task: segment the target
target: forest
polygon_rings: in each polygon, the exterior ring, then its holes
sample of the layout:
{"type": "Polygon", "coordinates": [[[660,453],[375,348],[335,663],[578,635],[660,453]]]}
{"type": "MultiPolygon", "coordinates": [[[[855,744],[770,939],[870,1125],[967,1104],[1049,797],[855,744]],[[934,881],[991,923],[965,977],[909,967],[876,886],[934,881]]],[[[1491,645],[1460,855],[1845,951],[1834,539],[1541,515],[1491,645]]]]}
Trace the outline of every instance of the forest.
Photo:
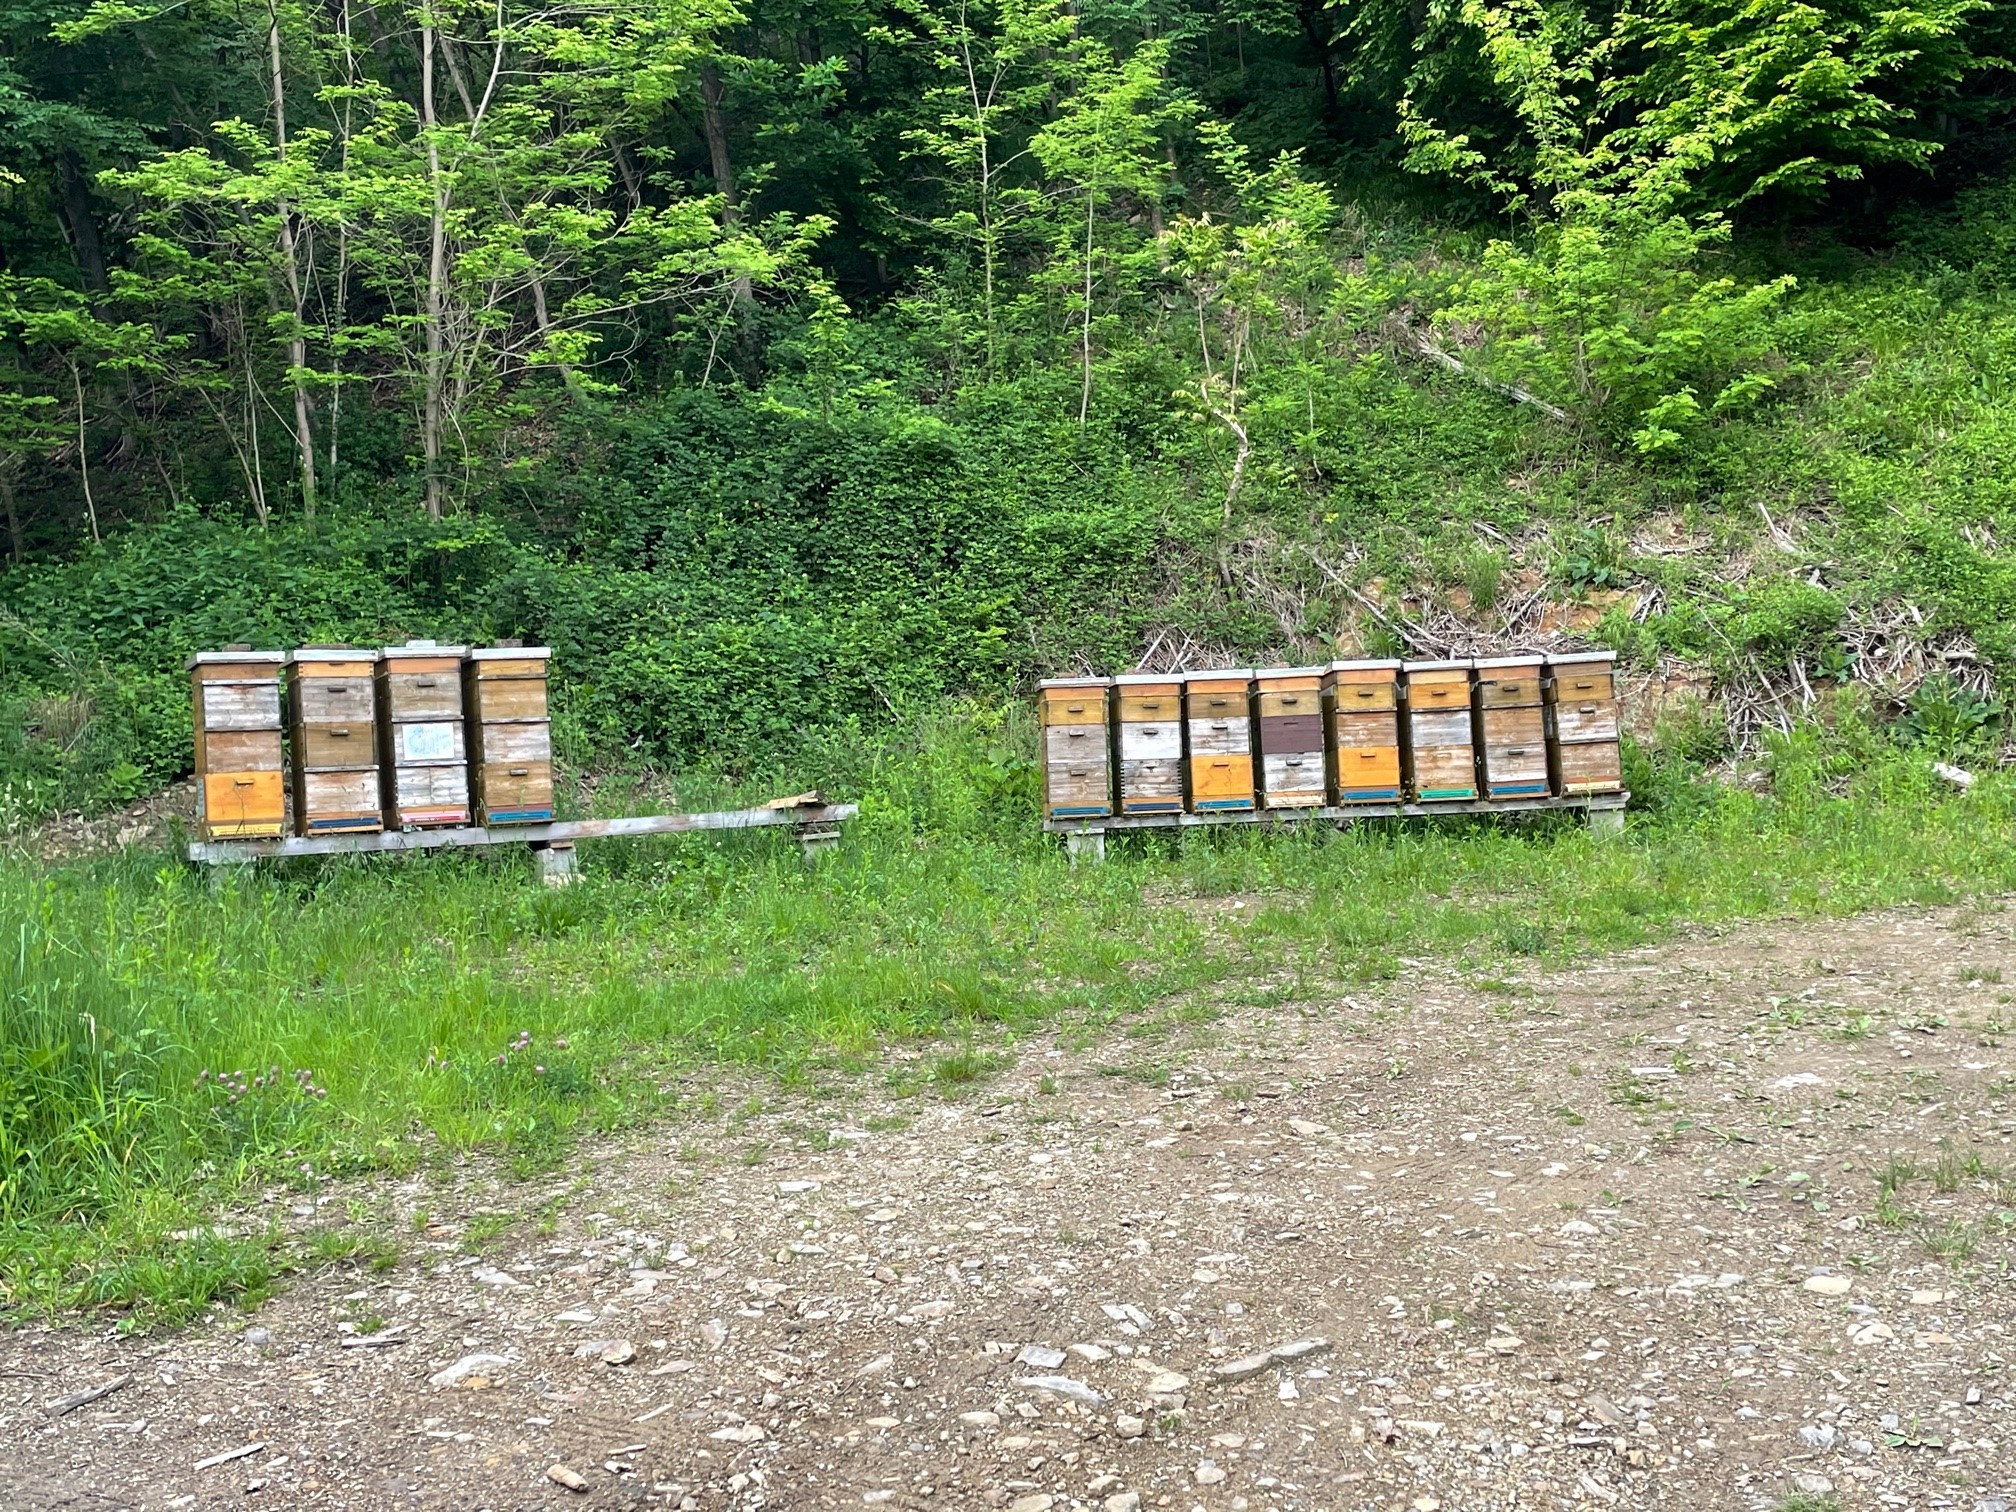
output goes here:
{"type": "Polygon", "coordinates": [[[556,646],[567,753],[582,768],[631,759],[746,774],[798,758],[818,731],[885,731],[957,694],[992,698],[1043,672],[1486,645],[1567,620],[1643,669],[1672,668],[1717,697],[1672,744],[1710,757],[1809,718],[1839,692],[1947,741],[1993,738],[2016,618],[2011,492],[2016,18],[1983,0],[1742,6],[1730,0],[1246,3],[660,0],[644,5],[26,2],[0,20],[0,504],[0,791],[17,819],[132,800],[187,772],[186,655],[221,642],[521,634],[556,646]]]}

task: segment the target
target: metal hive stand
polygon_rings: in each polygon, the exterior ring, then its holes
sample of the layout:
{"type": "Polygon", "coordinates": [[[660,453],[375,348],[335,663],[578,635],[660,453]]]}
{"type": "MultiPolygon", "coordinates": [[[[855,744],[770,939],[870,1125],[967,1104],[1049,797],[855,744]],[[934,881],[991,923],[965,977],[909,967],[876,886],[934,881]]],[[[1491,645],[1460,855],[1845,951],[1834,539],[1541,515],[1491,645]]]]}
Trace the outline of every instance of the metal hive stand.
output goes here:
{"type": "Polygon", "coordinates": [[[1271,825],[1280,827],[1309,822],[1344,824],[1373,819],[1433,817],[1457,814],[1521,814],[1568,811],[1585,813],[1592,835],[1609,836],[1623,833],[1628,791],[1599,794],[1424,803],[1372,803],[1295,808],[1123,815],[1045,820],[1045,831],[1064,835],[1071,860],[1103,861],[1107,833],[1168,828],[1195,828],[1234,825],[1271,825]]]}

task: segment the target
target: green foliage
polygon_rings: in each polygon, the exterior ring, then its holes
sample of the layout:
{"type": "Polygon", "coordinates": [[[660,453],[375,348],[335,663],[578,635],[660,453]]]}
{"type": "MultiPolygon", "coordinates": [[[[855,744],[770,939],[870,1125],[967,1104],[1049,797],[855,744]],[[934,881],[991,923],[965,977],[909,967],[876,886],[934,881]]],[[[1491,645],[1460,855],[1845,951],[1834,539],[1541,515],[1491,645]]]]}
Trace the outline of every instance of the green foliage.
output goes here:
{"type": "Polygon", "coordinates": [[[1945,674],[1927,677],[1912,694],[1896,729],[1900,740],[1942,760],[1953,761],[1988,754],[2003,732],[2004,712],[2001,700],[1972,691],[1945,674]]]}

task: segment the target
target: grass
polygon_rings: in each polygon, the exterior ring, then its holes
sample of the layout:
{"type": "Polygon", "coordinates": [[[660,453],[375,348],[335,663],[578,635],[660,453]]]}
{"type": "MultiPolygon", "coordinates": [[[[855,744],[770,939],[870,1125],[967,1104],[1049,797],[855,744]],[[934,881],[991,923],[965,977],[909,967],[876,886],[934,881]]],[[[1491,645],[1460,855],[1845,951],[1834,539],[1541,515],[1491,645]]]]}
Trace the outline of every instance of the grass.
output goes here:
{"type": "MultiPolygon", "coordinates": [[[[131,1323],[185,1317],[216,1299],[261,1297],[289,1267],[318,1260],[256,1224],[209,1221],[256,1185],[310,1192],[368,1173],[409,1170],[480,1148],[525,1176],[563,1160],[573,1135],[684,1111],[717,1117],[712,1067],[812,1085],[882,1068],[892,1045],[941,1040],[902,1087],[911,1096],[956,1096],[997,1070],[1016,1039],[1040,1030],[1082,1038],[1291,971],[1318,1006],[1423,954],[1526,956],[1637,944],[1674,923],[1954,901],[2016,886],[2016,790],[1992,775],[1965,796],[1945,793],[1900,756],[1839,791],[1782,781],[1777,796],[1702,786],[1608,843],[1567,822],[1384,824],[1341,832],[1127,837],[1104,867],[1070,869],[954,723],[891,758],[864,781],[863,813],[838,851],[808,870],[786,836],[747,835],[604,845],[587,853],[584,879],[562,894],[540,887],[525,858],[507,853],[278,867],[210,888],[205,878],[158,853],[48,865],[11,853],[0,869],[0,1309],[106,1308],[131,1323]]],[[[1160,1079],[1168,1068],[1144,1061],[1119,1074],[1160,1079]]]]}

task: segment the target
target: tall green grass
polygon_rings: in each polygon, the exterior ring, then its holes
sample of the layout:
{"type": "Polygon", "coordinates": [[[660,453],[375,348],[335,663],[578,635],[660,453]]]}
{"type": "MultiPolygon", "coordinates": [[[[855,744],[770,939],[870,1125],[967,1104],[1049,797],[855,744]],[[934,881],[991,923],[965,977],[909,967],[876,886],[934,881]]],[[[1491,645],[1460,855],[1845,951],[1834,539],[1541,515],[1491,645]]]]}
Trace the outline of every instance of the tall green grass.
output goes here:
{"type": "Polygon", "coordinates": [[[524,855],[508,852],[276,866],[212,889],[208,878],[159,853],[47,866],[12,854],[0,872],[0,1306],[114,1305],[172,1317],[215,1296],[262,1290],[286,1255],[258,1233],[160,1240],[256,1182],[319,1189],[330,1180],[486,1148],[526,1169],[552,1162],[580,1127],[613,1128],[705,1096],[709,1067],[738,1064],[791,1080],[890,1074],[877,1050],[904,1039],[1007,1039],[1060,1021],[1095,1032],[1260,968],[1292,967],[1312,988],[1392,973],[1400,956],[1430,951],[1492,956],[1640,942],[1674,922],[1940,901],[2016,885],[2016,787],[1996,778],[1955,796],[1906,754],[1874,751],[1844,765],[1836,745],[1801,736],[1773,751],[1768,795],[1640,770],[1657,803],[1621,841],[1597,841],[1572,821],[1376,824],[1345,832],[1160,834],[1116,841],[1107,867],[1072,870],[1036,826],[1024,735],[977,718],[944,717],[906,743],[850,758],[863,811],[836,854],[807,869],[789,837],[759,833],[603,844],[584,852],[584,880],[561,892],[540,887],[524,855]]]}

